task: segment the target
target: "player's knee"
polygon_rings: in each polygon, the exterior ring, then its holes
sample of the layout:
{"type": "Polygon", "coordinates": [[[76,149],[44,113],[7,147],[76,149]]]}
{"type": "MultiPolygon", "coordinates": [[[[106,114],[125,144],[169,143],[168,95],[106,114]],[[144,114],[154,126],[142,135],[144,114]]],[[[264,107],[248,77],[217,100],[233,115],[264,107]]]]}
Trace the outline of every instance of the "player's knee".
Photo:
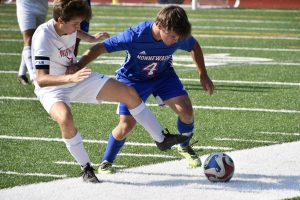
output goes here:
{"type": "Polygon", "coordinates": [[[184,121],[186,123],[192,123],[193,121],[194,116],[193,115],[193,110],[191,109],[183,109],[180,113],[179,115],[183,122],[184,121]]]}
{"type": "Polygon", "coordinates": [[[115,130],[116,134],[113,136],[115,136],[117,140],[121,140],[125,139],[134,128],[136,123],[132,123],[120,122],[118,126],[117,126],[115,130]]]}
{"type": "Polygon", "coordinates": [[[140,98],[136,91],[133,87],[128,86],[127,88],[127,92],[132,99],[139,101],[140,99],[140,98]]]}
{"type": "Polygon", "coordinates": [[[73,118],[71,112],[67,111],[64,111],[62,112],[58,115],[55,117],[55,121],[62,126],[66,126],[72,123],[73,123],[73,118]]]}
{"type": "Polygon", "coordinates": [[[134,88],[128,86],[127,88],[126,86],[126,95],[127,95],[123,102],[124,103],[125,103],[128,109],[131,109],[137,106],[141,103],[141,100],[139,96],[134,88]]]}
{"type": "Polygon", "coordinates": [[[126,139],[130,132],[131,131],[127,131],[125,130],[120,132],[115,135],[114,135],[116,139],[120,141],[121,140],[122,140],[126,139]]]}

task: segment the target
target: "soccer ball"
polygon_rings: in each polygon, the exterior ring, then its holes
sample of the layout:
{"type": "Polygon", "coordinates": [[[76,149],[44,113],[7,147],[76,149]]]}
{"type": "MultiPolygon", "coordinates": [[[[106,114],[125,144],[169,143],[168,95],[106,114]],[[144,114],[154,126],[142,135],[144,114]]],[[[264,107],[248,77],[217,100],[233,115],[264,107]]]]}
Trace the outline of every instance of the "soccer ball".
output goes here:
{"type": "Polygon", "coordinates": [[[233,176],[235,167],[234,168],[234,163],[231,157],[224,153],[213,153],[209,155],[205,161],[204,166],[204,173],[208,180],[212,182],[228,182],[232,177],[233,176]]]}

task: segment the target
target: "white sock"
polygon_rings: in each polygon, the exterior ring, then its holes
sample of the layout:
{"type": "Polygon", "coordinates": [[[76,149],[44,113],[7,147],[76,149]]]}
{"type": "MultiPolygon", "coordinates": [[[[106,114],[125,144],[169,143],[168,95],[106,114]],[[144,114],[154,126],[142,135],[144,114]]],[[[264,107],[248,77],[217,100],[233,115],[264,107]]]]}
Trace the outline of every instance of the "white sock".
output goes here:
{"type": "Polygon", "coordinates": [[[26,65],[30,78],[31,82],[34,78],[35,74],[35,70],[32,63],[31,50],[31,46],[26,46],[24,48],[23,47],[22,56],[26,64],[26,65]]]}
{"type": "Polygon", "coordinates": [[[19,69],[18,76],[26,75],[26,66],[23,56],[22,56],[20,65],[19,69]]]}
{"type": "Polygon", "coordinates": [[[69,139],[62,138],[65,143],[67,148],[75,160],[82,166],[86,166],[87,163],[90,163],[90,160],[88,155],[83,145],[83,142],[81,136],[79,132],[77,132],[77,133],[73,138],[69,139]]]}
{"type": "Polygon", "coordinates": [[[154,140],[160,143],[161,142],[164,140],[164,136],[162,133],[163,130],[160,125],[153,113],[148,109],[143,101],[140,105],[133,109],[129,110],[131,114],[139,124],[143,126],[145,129],[151,136],[154,140]]]}

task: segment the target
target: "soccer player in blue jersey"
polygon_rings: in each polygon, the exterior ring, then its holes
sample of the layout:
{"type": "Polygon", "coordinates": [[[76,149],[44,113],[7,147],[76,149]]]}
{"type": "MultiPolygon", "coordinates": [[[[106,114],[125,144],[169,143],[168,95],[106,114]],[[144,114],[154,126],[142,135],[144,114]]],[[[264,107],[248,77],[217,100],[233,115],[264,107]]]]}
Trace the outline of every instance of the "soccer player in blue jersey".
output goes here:
{"type": "MultiPolygon", "coordinates": [[[[113,37],[107,39],[101,43],[99,43],[87,50],[78,63],[79,67],[85,66],[100,55],[107,52],[126,51],[127,55],[125,61],[116,72],[116,77],[119,81],[135,88],[142,99],[145,103],[149,95],[153,95],[167,105],[178,115],[177,124],[178,133],[186,135],[192,136],[194,128],[194,120],[192,104],[187,92],[176,73],[172,65],[172,56],[177,49],[191,52],[191,56],[196,65],[202,87],[211,95],[214,89],[214,86],[207,73],[201,48],[198,42],[191,34],[191,25],[184,9],[178,6],[171,5],[160,10],[154,22],[150,21],[145,21],[138,24],[113,37]]],[[[120,103],[117,110],[120,117],[119,123],[115,128],[110,135],[104,156],[98,170],[99,173],[112,173],[115,171],[112,164],[117,154],[125,143],[125,139],[136,124],[135,120],[130,114],[126,105],[120,103]]],[[[201,167],[201,161],[190,145],[188,141],[179,145],[178,152],[187,160],[190,167],[201,167]]]]}

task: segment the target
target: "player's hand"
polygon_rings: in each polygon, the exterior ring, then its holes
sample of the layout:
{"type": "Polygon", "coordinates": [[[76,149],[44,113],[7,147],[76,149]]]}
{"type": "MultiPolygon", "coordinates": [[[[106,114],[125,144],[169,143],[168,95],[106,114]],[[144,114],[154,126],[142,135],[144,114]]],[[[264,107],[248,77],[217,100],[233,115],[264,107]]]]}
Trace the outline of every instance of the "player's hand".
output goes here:
{"type": "Polygon", "coordinates": [[[201,73],[200,77],[200,81],[203,88],[203,89],[209,93],[209,95],[212,95],[214,90],[214,85],[210,78],[209,78],[207,74],[202,75],[201,73]]]}
{"type": "Polygon", "coordinates": [[[77,83],[87,78],[88,78],[92,71],[90,71],[92,70],[86,67],[83,68],[79,70],[75,73],[74,74],[70,74],[68,75],[69,77],[69,81],[72,83],[77,83]]]}
{"type": "Polygon", "coordinates": [[[107,32],[102,32],[104,33],[98,33],[94,35],[96,41],[101,40],[107,38],[111,37],[110,36],[107,32]]]}

